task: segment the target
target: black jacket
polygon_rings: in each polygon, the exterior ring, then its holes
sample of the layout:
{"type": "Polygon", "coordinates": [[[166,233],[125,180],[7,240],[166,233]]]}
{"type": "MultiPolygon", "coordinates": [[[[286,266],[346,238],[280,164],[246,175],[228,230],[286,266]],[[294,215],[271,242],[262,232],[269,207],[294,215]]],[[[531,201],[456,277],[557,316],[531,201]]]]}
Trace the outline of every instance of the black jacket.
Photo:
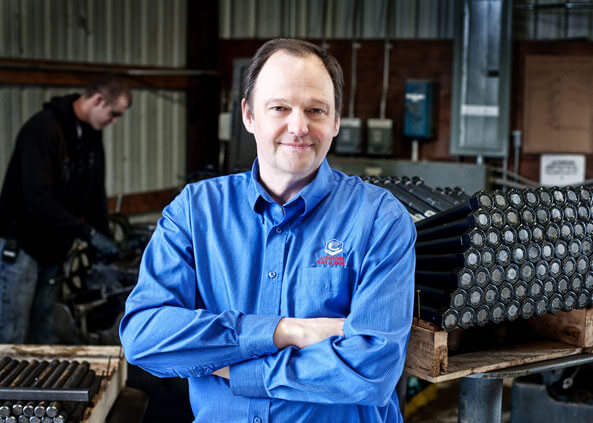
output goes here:
{"type": "Polygon", "coordinates": [[[89,239],[91,226],[108,235],[108,219],[104,180],[105,166],[101,132],[78,120],[74,114],[73,103],[79,96],[74,94],[55,98],[43,105],[43,110],[31,117],[23,126],[17,136],[16,144],[7,170],[0,196],[0,237],[18,239],[25,251],[38,261],[45,264],[54,264],[63,261],[75,238],[89,239]]]}

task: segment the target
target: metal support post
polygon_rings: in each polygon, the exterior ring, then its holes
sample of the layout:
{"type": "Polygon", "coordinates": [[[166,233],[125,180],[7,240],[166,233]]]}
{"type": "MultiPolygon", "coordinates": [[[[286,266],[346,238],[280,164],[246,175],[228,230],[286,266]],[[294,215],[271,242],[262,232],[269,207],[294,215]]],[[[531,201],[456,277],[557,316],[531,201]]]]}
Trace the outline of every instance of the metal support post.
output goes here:
{"type": "Polygon", "coordinates": [[[459,394],[459,400],[458,423],[464,423],[483,422],[496,423],[501,421],[502,399],[502,379],[480,379],[468,377],[464,377],[460,379],[459,394]]]}

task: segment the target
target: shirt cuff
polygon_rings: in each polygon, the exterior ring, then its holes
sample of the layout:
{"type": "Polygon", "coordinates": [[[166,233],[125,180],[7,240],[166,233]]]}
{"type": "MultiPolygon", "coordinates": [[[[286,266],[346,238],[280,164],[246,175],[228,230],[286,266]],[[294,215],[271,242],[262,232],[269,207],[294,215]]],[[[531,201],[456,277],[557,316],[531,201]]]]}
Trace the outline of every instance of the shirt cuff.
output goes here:
{"type": "Polygon", "coordinates": [[[262,355],[275,353],[278,349],[274,343],[273,336],[276,328],[279,322],[282,318],[281,316],[265,315],[253,315],[250,314],[242,316],[238,326],[239,344],[242,352],[245,358],[250,359],[257,358],[262,355]]]}
{"type": "Polygon", "coordinates": [[[230,366],[230,371],[229,375],[230,379],[230,385],[232,394],[237,396],[252,397],[258,397],[260,398],[268,396],[263,381],[263,369],[264,359],[249,360],[230,366]]]}

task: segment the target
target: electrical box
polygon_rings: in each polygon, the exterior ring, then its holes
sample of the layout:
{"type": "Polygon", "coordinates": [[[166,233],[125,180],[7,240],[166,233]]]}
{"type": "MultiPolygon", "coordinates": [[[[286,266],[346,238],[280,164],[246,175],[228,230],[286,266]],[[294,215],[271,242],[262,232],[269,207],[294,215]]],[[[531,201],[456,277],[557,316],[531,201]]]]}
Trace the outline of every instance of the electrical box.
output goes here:
{"type": "Polygon", "coordinates": [[[393,122],[391,119],[367,119],[367,154],[371,155],[382,156],[393,155],[394,151],[393,122]]]}
{"type": "Polygon", "coordinates": [[[433,137],[434,102],[434,82],[427,80],[406,80],[405,99],[404,123],[403,134],[405,137],[417,139],[429,139],[433,137]]]}
{"type": "Polygon", "coordinates": [[[334,152],[337,154],[341,154],[358,155],[362,154],[362,133],[361,129],[362,125],[361,119],[357,118],[341,118],[340,123],[340,130],[334,141],[334,152]]]}

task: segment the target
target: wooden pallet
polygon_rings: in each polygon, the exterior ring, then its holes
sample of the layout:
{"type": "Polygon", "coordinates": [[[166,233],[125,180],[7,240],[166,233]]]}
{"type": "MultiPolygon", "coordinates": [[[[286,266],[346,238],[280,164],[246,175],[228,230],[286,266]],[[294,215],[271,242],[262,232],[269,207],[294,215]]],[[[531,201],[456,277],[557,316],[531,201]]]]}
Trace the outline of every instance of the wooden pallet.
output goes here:
{"type": "Polygon", "coordinates": [[[127,363],[124,358],[121,346],[76,346],[42,345],[22,345],[0,344],[0,357],[7,355],[17,360],[51,360],[55,359],[66,360],[88,361],[92,370],[98,375],[104,376],[98,392],[93,399],[93,407],[89,407],[85,410],[82,421],[84,423],[96,423],[105,422],[107,416],[121,389],[125,386],[127,378],[127,363]]]}
{"type": "Polygon", "coordinates": [[[452,346],[458,342],[456,338],[463,334],[462,330],[454,331],[449,333],[421,320],[414,319],[406,358],[405,371],[409,374],[434,383],[455,379],[474,374],[530,363],[548,360],[586,352],[593,352],[593,309],[583,309],[531,318],[527,321],[532,335],[536,334],[539,340],[522,343],[517,343],[490,348],[477,348],[473,351],[467,351],[467,344],[471,344],[471,340],[465,340],[466,348],[462,353],[455,353],[452,346]]]}

